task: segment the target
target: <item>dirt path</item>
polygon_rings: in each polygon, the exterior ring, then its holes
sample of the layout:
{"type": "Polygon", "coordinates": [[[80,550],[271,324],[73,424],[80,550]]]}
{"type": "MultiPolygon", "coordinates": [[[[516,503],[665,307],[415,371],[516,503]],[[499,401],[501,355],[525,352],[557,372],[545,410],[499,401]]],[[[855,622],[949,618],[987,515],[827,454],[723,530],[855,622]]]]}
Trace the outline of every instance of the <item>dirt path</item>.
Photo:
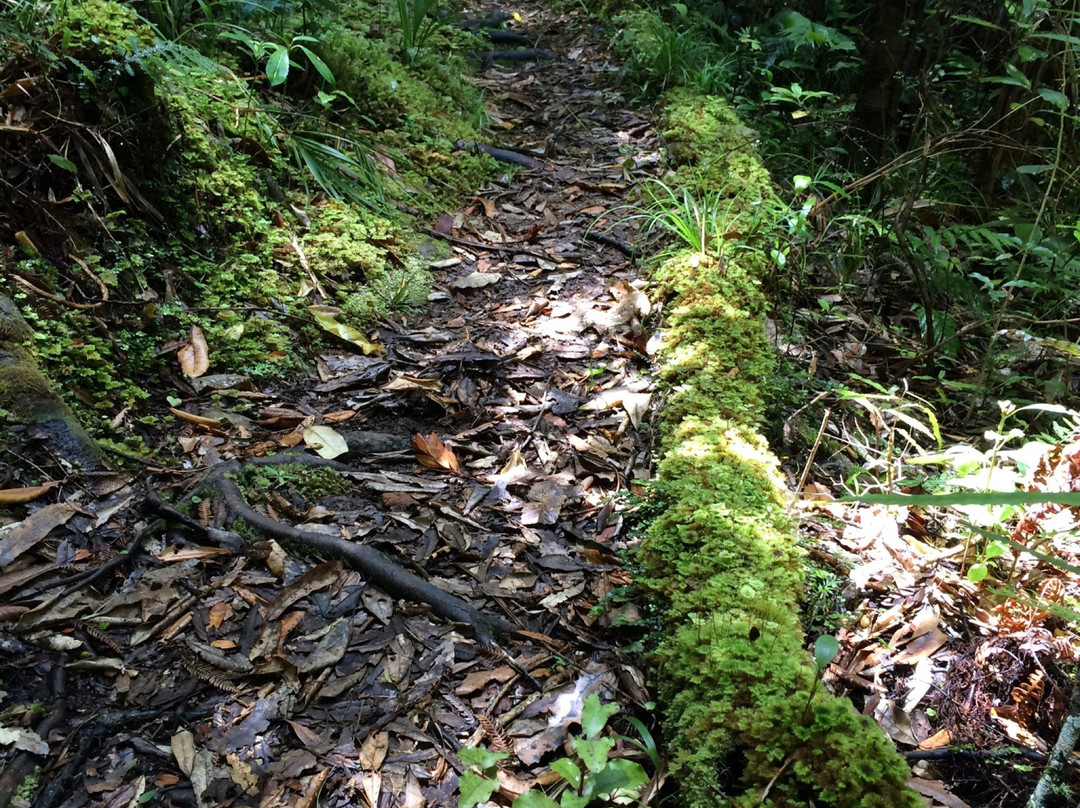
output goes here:
{"type": "Polygon", "coordinates": [[[505,772],[504,794],[522,791],[559,751],[589,692],[631,711],[648,700],[643,672],[618,647],[626,639],[613,626],[641,617],[615,594],[630,581],[618,557],[629,541],[621,512],[635,480],[650,477],[649,416],[654,404],[646,359],[652,306],[625,252],[633,233],[599,224],[604,243],[585,238],[596,219],[622,203],[638,172],[656,171],[660,153],[647,119],[615,93],[613,68],[587,20],[536,6],[511,25],[558,58],[523,62],[497,60],[477,77],[504,142],[527,151],[543,166],[515,171],[460,210],[445,212],[425,249],[437,271],[431,311],[382,324],[376,338],[387,350],[373,357],[324,353],[311,386],[263,399],[259,421],[229,416],[231,403],[260,394],[208,391],[184,410],[218,423],[186,424],[180,442],[197,465],[277,452],[299,442],[305,426],[327,426],[351,439],[350,463],[361,470],[341,489],[310,471],[272,470],[249,482],[249,500],[274,518],[373,546],[450,592],[530,633],[486,649],[424,607],[391,599],[339,561],[308,558],[265,544],[262,556],[221,551],[204,538],[178,529],[147,543],[149,552],[95,580],[62,591],[83,564],[92,569],[127,546],[145,524],[126,508],[142,499],[136,482],[54,510],[49,518],[67,523],[59,548],[27,542],[22,560],[0,576],[0,597],[21,586],[28,606],[17,635],[2,635],[8,652],[25,656],[18,676],[3,681],[12,703],[47,704],[44,723],[27,707],[25,725],[39,730],[46,785],[34,806],[123,805],[152,789],[159,805],[361,805],[456,806],[461,745],[482,743],[515,751],[505,772]]]}

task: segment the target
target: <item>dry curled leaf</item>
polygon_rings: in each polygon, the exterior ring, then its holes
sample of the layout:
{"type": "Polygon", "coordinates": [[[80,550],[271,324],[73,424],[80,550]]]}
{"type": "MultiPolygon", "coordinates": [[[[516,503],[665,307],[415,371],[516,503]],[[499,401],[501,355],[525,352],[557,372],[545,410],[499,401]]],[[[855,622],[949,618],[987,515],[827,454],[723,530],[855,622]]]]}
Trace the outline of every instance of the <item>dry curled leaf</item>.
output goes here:
{"type": "Polygon", "coordinates": [[[436,433],[432,432],[428,437],[418,433],[412,438],[411,444],[417,453],[417,461],[426,467],[460,474],[462,470],[460,462],[452,448],[441,441],[436,433]]]}
{"type": "Polygon", "coordinates": [[[0,505],[6,505],[21,504],[29,502],[39,497],[55,486],[61,481],[52,481],[38,486],[9,489],[0,489],[0,505]]]}
{"type": "Polygon", "coordinates": [[[192,325],[188,341],[177,351],[177,357],[182,371],[190,378],[195,378],[204,375],[209,368],[209,355],[208,346],[201,330],[197,325],[192,325]]]}

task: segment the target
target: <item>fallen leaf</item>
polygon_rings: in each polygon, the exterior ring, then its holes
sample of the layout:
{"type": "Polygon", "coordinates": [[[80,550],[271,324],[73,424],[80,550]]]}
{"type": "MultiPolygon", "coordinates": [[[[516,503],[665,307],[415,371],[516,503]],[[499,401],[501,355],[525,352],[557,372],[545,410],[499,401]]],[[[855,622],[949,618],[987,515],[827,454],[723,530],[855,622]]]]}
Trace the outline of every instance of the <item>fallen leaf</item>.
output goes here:
{"type": "Polygon", "coordinates": [[[651,394],[647,393],[628,393],[623,395],[622,406],[627,413],[634,428],[636,429],[640,428],[642,419],[647,412],[651,399],[651,394]]]}
{"type": "Polygon", "coordinates": [[[426,467],[460,474],[462,470],[460,462],[452,448],[441,441],[436,433],[432,432],[428,437],[418,433],[412,438],[411,444],[417,453],[417,459],[420,464],[426,467]]]}
{"type": "Polygon", "coordinates": [[[226,601],[219,601],[211,606],[208,613],[207,622],[208,626],[215,629],[219,628],[228,617],[233,613],[230,604],[226,601]]]}
{"type": "Polygon", "coordinates": [[[363,769],[371,771],[378,771],[386,757],[389,747],[389,733],[382,731],[377,731],[369,734],[363,743],[359,755],[359,763],[363,769]]]}
{"type": "Polygon", "coordinates": [[[306,427],[303,432],[304,441],[307,446],[315,451],[320,457],[330,460],[348,452],[348,446],[345,438],[329,426],[320,425],[306,427]]]}
{"type": "Polygon", "coordinates": [[[183,730],[173,735],[170,740],[170,746],[179,768],[186,776],[190,777],[194,768],[196,753],[193,734],[189,731],[183,730]]]}
{"type": "Polygon", "coordinates": [[[950,793],[941,781],[932,781],[919,778],[911,778],[908,782],[909,786],[917,792],[935,802],[950,808],[969,808],[968,804],[961,799],[950,793]]]}
{"type": "Polygon", "coordinates": [[[47,536],[52,529],[67,522],[78,510],[67,503],[55,503],[39,510],[22,521],[0,529],[0,568],[7,567],[17,558],[47,536]]]}
{"type": "Polygon", "coordinates": [[[409,374],[401,374],[383,385],[380,389],[387,391],[401,391],[418,390],[441,391],[443,384],[441,380],[436,378],[424,378],[413,376],[409,374]]]}
{"type": "Polygon", "coordinates": [[[0,489],[0,505],[8,505],[21,504],[32,501],[60,483],[60,481],[52,481],[38,486],[9,489],[0,489]]]}
{"type": "Polygon", "coordinates": [[[334,318],[341,313],[339,309],[330,306],[314,305],[307,308],[321,328],[335,336],[360,348],[362,352],[366,355],[376,352],[382,348],[380,344],[372,342],[360,331],[348,325],[339,322],[334,318]]]}
{"type": "Polygon", "coordinates": [[[209,368],[209,350],[203,333],[197,325],[192,325],[188,341],[178,350],[177,357],[182,371],[190,378],[195,378],[204,375],[209,368]]]}
{"type": "Polygon", "coordinates": [[[501,273],[492,273],[474,272],[470,274],[456,279],[449,284],[452,289],[474,289],[481,288],[498,283],[502,278],[501,273]]]}
{"type": "Polygon", "coordinates": [[[173,546],[167,546],[154,556],[159,560],[163,562],[181,562],[210,559],[218,556],[230,554],[229,550],[218,547],[193,545],[185,547],[173,546]]]}
{"type": "Polygon", "coordinates": [[[529,501],[524,507],[521,517],[521,523],[525,525],[540,524],[555,524],[568,497],[571,487],[563,485],[553,480],[545,480],[532,485],[528,492],[529,501]]]}
{"type": "Polygon", "coordinates": [[[13,746],[17,749],[23,750],[38,755],[47,755],[49,750],[48,744],[36,733],[31,730],[11,727],[0,727],[0,746],[13,746]]]}
{"type": "Polygon", "coordinates": [[[907,644],[903,651],[894,658],[894,664],[906,664],[911,665],[928,658],[935,652],[947,643],[948,638],[941,630],[936,627],[917,637],[907,644]]]}
{"type": "Polygon", "coordinates": [[[945,748],[953,742],[953,737],[951,732],[947,729],[942,729],[933,735],[927,738],[919,744],[917,748],[921,750],[929,750],[945,748]]]}

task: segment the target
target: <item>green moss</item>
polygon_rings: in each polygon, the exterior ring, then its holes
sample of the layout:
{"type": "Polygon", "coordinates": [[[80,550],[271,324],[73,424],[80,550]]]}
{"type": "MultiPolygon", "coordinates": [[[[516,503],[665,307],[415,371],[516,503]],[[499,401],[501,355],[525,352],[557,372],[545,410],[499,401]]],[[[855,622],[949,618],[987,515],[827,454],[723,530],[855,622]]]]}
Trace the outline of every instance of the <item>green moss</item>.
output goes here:
{"type": "Polygon", "coordinates": [[[237,481],[241,488],[250,491],[271,491],[281,488],[287,488],[308,503],[314,503],[332,496],[347,494],[351,489],[349,482],[332,469],[294,464],[283,464],[272,466],[247,466],[237,477],[237,481]]]}
{"type": "Polygon", "coordinates": [[[680,89],[666,96],[660,123],[672,155],[681,164],[669,185],[731,197],[718,232],[743,230],[743,239],[725,245],[723,258],[668,252],[653,269],[660,286],[669,296],[661,374],[668,395],[661,422],[662,448],[657,475],[665,507],[646,532],[640,554],[645,586],[665,600],[667,635],[654,654],[671,751],[671,770],[681,786],[681,803],[697,808],[719,805],[758,806],[768,785],[767,805],[784,806],[919,806],[918,796],[906,788],[907,768],[880,730],[843,700],[814,689],[816,670],[804,648],[799,616],[804,573],[792,523],[785,514],[785,491],[777,461],[758,432],[765,406],[765,388],[777,365],[764,328],[766,303],[759,284],[769,267],[754,237],[753,217],[772,196],[769,176],[754,153],[751,136],[723,101],[680,89]]]}
{"type": "Polygon", "coordinates": [[[411,138],[436,138],[450,140],[476,137],[482,108],[480,94],[464,77],[469,71],[464,58],[438,53],[440,42],[430,42],[429,52],[418,59],[411,68],[392,58],[386,39],[375,36],[367,36],[361,31],[343,29],[330,32],[322,39],[321,54],[334,74],[337,88],[356,100],[359,111],[369,123],[380,129],[390,129],[407,134],[411,138]]]}
{"type": "Polygon", "coordinates": [[[155,38],[151,29],[142,22],[131,7],[111,0],[77,0],[66,5],[50,32],[65,56],[77,60],[103,61],[112,58],[126,58],[154,43],[155,38]]]}

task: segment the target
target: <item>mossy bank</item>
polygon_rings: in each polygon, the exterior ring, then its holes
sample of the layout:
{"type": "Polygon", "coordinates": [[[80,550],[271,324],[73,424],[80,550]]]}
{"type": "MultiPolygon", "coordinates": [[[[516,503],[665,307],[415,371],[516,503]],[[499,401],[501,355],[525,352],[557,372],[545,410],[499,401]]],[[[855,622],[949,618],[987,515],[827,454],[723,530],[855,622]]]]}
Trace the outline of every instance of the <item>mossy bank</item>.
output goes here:
{"type": "Polygon", "coordinates": [[[489,157],[454,150],[455,141],[484,139],[481,95],[466,77],[473,68],[464,54],[476,37],[449,25],[438,27],[406,64],[383,3],[323,4],[336,13],[304,16],[305,3],[228,6],[235,19],[204,18],[197,4],[185,7],[188,18],[161,18],[162,7],[141,7],[111,0],[77,0],[56,6],[26,5],[28,17],[0,16],[0,115],[25,127],[0,136],[10,186],[0,198],[0,292],[15,302],[34,335],[21,357],[27,368],[38,362],[93,434],[138,448],[165,411],[165,395],[188,395],[175,350],[197,326],[209,346],[209,373],[241,373],[262,384],[307,374],[314,354],[340,344],[309,313],[314,304],[341,326],[363,331],[381,313],[424,305],[431,280],[417,250],[424,218],[489,180],[497,168],[489,157]],[[288,80],[275,84],[268,75],[267,50],[295,35],[308,51],[293,46],[288,80]]]}
{"type": "MultiPolygon", "coordinates": [[[[766,303],[759,284],[770,268],[766,240],[768,211],[776,208],[770,178],[753,149],[751,134],[722,99],[677,87],[661,97],[659,119],[674,172],[664,183],[710,201],[711,233],[704,250],[680,249],[653,258],[654,275],[667,294],[661,374],[667,387],[656,488],[665,508],[648,530],[640,553],[647,584],[667,605],[666,620],[654,661],[674,774],[683,804],[697,808],[720,805],[919,806],[921,800],[906,787],[908,768],[873,721],[857,714],[850,703],[814,687],[819,672],[806,650],[799,616],[803,571],[792,523],[785,514],[785,491],[776,460],[759,433],[768,383],[775,371],[773,350],[765,336],[766,303]]],[[[638,12],[623,18],[623,43],[656,42],[657,19],[638,12]],[[648,19],[649,35],[636,36],[625,27],[648,19]]],[[[637,64],[655,63],[655,54],[645,53],[637,64]]]]}

